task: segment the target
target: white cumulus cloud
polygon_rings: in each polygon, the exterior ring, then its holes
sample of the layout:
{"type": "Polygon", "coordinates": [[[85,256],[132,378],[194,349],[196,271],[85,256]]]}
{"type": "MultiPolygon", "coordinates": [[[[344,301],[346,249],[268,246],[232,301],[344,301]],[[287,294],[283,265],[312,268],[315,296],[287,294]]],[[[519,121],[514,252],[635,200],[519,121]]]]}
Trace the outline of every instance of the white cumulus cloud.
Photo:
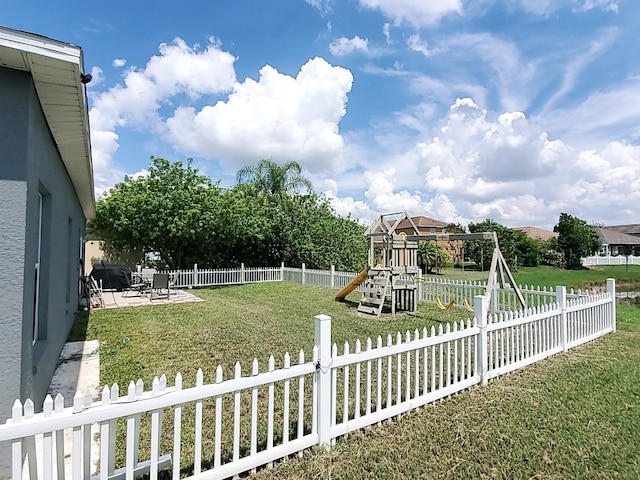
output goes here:
{"type": "Polygon", "coordinates": [[[368,39],[363,39],[358,36],[351,38],[341,37],[333,40],[329,47],[331,54],[335,56],[342,56],[350,54],[356,51],[368,52],[368,39]]]}
{"type": "Polygon", "coordinates": [[[211,37],[205,48],[188,46],[181,38],[176,38],[171,44],[164,43],[159,46],[159,55],[152,56],[144,68],[129,67],[123,74],[122,83],[116,85],[103,92],[94,94],[90,113],[92,148],[94,160],[94,172],[97,191],[113,185],[108,181],[115,175],[111,166],[111,160],[118,148],[118,129],[126,126],[143,127],[152,130],[158,129],[161,117],[158,110],[169,99],[178,94],[184,94],[193,99],[198,97],[230,91],[236,80],[234,66],[235,57],[221,49],[220,43],[211,37]]]}
{"type": "Polygon", "coordinates": [[[227,100],[203,107],[199,111],[191,107],[181,107],[165,122],[167,138],[177,150],[208,158],[217,158],[227,165],[235,168],[269,157],[277,161],[295,160],[312,172],[330,168],[340,162],[343,146],[343,139],[339,132],[338,124],[346,112],[347,95],[351,89],[353,77],[349,70],[331,65],[324,59],[316,57],[302,66],[296,77],[283,74],[268,64],[261,69],[258,81],[248,78],[241,83],[236,83],[227,100]]]}
{"type": "Polygon", "coordinates": [[[451,14],[461,15],[463,13],[462,0],[440,0],[436,1],[414,0],[359,0],[360,5],[372,9],[378,9],[396,25],[407,23],[415,27],[419,27],[433,25],[439,22],[445,16],[451,14]]]}
{"type": "Polygon", "coordinates": [[[348,172],[336,179],[330,189],[333,203],[341,213],[351,213],[368,222],[380,214],[406,210],[412,215],[425,215],[445,221],[466,224],[490,218],[507,226],[532,225],[551,229],[563,211],[591,222],[617,224],[637,222],[637,206],[640,201],[640,146],[618,141],[610,141],[600,148],[586,149],[549,136],[540,126],[531,122],[523,112],[509,111],[498,113],[481,108],[470,98],[461,98],[454,103],[439,124],[436,135],[416,142],[409,150],[360,174],[358,185],[354,184],[356,172],[348,172]],[[358,190],[363,194],[368,210],[357,204],[358,190]],[[348,184],[348,195],[340,196],[337,189],[348,184]]]}

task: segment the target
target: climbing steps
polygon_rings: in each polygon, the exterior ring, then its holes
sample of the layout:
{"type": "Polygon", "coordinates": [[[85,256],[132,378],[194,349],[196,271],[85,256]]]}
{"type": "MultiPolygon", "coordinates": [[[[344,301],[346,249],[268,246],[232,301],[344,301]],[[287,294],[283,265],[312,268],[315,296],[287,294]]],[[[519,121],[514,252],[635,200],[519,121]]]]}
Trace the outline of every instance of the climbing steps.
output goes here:
{"type": "Polygon", "coordinates": [[[390,284],[391,277],[391,273],[389,269],[369,269],[364,285],[361,289],[362,295],[357,311],[363,316],[379,317],[382,311],[387,295],[387,291],[390,284]]]}

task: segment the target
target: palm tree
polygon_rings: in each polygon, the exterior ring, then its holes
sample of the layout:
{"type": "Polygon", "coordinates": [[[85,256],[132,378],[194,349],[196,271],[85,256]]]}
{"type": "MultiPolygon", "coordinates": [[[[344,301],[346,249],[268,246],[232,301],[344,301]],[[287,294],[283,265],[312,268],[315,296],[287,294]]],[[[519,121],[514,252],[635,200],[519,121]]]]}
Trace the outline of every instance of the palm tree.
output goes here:
{"type": "Polygon", "coordinates": [[[269,159],[263,159],[256,165],[245,166],[238,171],[236,177],[238,183],[249,183],[254,185],[260,190],[272,194],[280,193],[293,194],[297,193],[298,188],[304,188],[309,192],[313,190],[313,186],[311,182],[301,174],[302,168],[297,162],[293,161],[280,165],[269,159]]]}
{"type": "Polygon", "coordinates": [[[419,257],[418,262],[420,266],[426,267],[426,273],[434,273],[438,274],[446,265],[448,261],[448,256],[441,247],[431,242],[421,242],[418,247],[418,255],[419,257]]]}

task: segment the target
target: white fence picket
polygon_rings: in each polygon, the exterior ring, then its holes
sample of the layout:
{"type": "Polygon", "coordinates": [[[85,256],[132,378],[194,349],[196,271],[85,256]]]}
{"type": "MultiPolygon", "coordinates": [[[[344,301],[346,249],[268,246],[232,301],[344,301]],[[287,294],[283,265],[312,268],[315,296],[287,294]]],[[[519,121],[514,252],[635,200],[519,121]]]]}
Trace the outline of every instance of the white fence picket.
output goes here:
{"type": "MultiPolygon", "coordinates": [[[[355,367],[354,384],[355,391],[354,394],[354,417],[356,418],[360,416],[361,388],[361,364],[357,363],[355,367]]],[[[359,339],[357,339],[355,347],[355,353],[361,353],[361,343],[359,339]]]]}
{"type": "MultiPolygon", "coordinates": [[[[240,459],[240,432],[241,398],[241,389],[234,390],[234,403],[233,426],[233,461],[236,462],[240,459]]],[[[241,366],[239,362],[236,362],[234,370],[234,379],[237,380],[241,378],[241,366]]]]}
{"type": "MultiPolygon", "coordinates": [[[[64,433],[63,430],[57,430],[55,434],[57,476],[58,480],[66,477],[65,470],[66,470],[65,463],[64,433]]],[[[54,414],[58,415],[62,413],[64,409],[64,398],[59,392],[54,399],[54,414]]]]}
{"type": "MultiPolygon", "coordinates": [[[[214,450],[214,468],[219,468],[221,465],[221,453],[222,437],[221,433],[222,429],[222,394],[218,394],[215,398],[215,428],[214,439],[215,443],[214,450]]],[[[216,370],[216,384],[221,384],[223,381],[223,373],[222,368],[219,364],[216,370]]]]}
{"type": "MultiPolygon", "coordinates": [[[[283,408],[283,419],[282,423],[283,427],[282,436],[282,441],[285,445],[289,440],[289,413],[290,405],[289,407],[290,397],[290,379],[288,378],[284,380],[283,408]]],[[[288,352],[286,352],[284,358],[284,363],[283,368],[286,369],[290,368],[290,356],[288,352]]]]}
{"type": "MultiPolygon", "coordinates": [[[[273,449],[274,443],[274,397],[275,387],[274,382],[270,382],[268,386],[268,404],[267,423],[268,421],[267,430],[267,450],[273,449]]],[[[268,371],[272,373],[275,369],[275,361],[273,355],[271,355],[268,362],[268,371]]],[[[272,469],[273,463],[268,461],[267,467],[272,469]]]]}
{"type": "MultiPolygon", "coordinates": [[[[298,424],[297,439],[302,439],[304,432],[304,388],[305,384],[304,380],[304,376],[300,376],[298,380],[298,424]]],[[[300,365],[304,364],[305,358],[303,350],[300,350],[299,355],[298,364],[300,365]]]]}
{"type": "MultiPolygon", "coordinates": [[[[251,422],[250,445],[250,455],[255,456],[257,453],[257,435],[258,413],[258,386],[256,385],[252,388],[251,395],[251,422]]],[[[258,361],[255,357],[252,364],[252,376],[258,375],[259,371],[259,366],[258,361]]],[[[255,473],[256,469],[252,469],[252,473],[255,473]]]]}
{"type": "MultiPolygon", "coordinates": [[[[174,424],[173,447],[173,472],[172,476],[173,480],[177,480],[180,478],[181,452],[181,432],[182,410],[182,404],[177,404],[174,409],[174,424]]],[[[175,391],[178,392],[182,389],[182,376],[180,372],[177,372],[175,379],[175,391]]]]}

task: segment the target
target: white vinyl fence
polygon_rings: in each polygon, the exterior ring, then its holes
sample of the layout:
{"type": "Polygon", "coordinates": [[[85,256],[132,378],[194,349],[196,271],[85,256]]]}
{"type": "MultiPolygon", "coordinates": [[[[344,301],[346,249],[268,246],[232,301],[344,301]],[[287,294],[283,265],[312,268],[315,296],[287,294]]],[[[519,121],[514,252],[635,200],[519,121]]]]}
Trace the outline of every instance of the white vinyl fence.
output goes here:
{"type": "Polygon", "coordinates": [[[336,271],[334,265],[328,270],[308,269],[303,263],[301,268],[285,267],[283,264],[283,280],[301,284],[317,285],[328,288],[337,289],[341,289],[350,283],[359,273],[353,272],[336,271]]]}
{"type": "MultiPolygon", "coordinates": [[[[308,269],[303,263],[301,268],[287,267],[283,264],[279,267],[245,267],[243,263],[239,268],[213,269],[200,269],[195,264],[192,270],[176,270],[166,272],[173,275],[176,288],[187,288],[212,286],[235,285],[250,283],[288,281],[301,284],[316,285],[333,289],[341,289],[351,282],[359,273],[338,271],[332,266],[330,270],[308,269]]],[[[437,297],[446,305],[453,299],[455,307],[463,307],[465,302],[471,305],[475,296],[485,294],[486,281],[475,281],[455,280],[425,277],[419,274],[415,280],[419,283],[418,294],[418,301],[422,302],[435,303],[437,297]]],[[[554,302],[557,293],[550,287],[520,286],[519,287],[528,307],[539,306],[554,302]]],[[[514,289],[506,288],[499,291],[498,309],[506,312],[520,308],[514,289]]],[[[578,298],[582,296],[594,294],[596,292],[571,289],[567,294],[568,298],[578,298]]]]}
{"type": "Polygon", "coordinates": [[[337,271],[333,266],[328,270],[307,269],[303,263],[301,268],[285,267],[283,263],[280,267],[245,267],[243,263],[238,268],[200,269],[197,264],[188,270],[170,270],[165,272],[173,276],[176,288],[186,288],[230,285],[250,283],[286,281],[303,284],[317,285],[329,288],[340,289],[347,285],[359,273],[337,271]]]}
{"type": "MultiPolygon", "coordinates": [[[[455,306],[464,306],[465,299],[471,305],[475,296],[485,294],[486,281],[471,281],[429,278],[422,277],[419,292],[419,301],[431,303],[435,303],[437,297],[446,305],[453,299],[455,306]]],[[[527,285],[518,285],[527,307],[536,307],[556,301],[557,291],[551,287],[527,285]]],[[[498,291],[498,310],[507,311],[517,310],[521,308],[516,296],[515,290],[509,286],[498,291]]],[[[572,299],[595,294],[595,291],[570,289],[567,293],[567,298],[572,299]]]]}
{"type": "Polygon", "coordinates": [[[315,345],[309,357],[301,350],[294,365],[287,353],[281,361],[270,357],[266,370],[255,360],[247,371],[237,362],[230,376],[219,366],[205,384],[203,371],[198,371],[194,387],[183,388],[181,374],[176,375],[174,386],[168,387],[164,377],[154,379],[150,390],[145,392],[142,382],[131,383],[122,397],[117,385],[104,388],[101,401],[93,402],[89,396],[77,393],[73,407],[63,408],[63,397],[46,398],[43,413],[34,413],[34,403],[15,401],[12,419],[0,427],[0,442],[10,442],[13,462],[13,480],[22,479],[24,467],[33,479],[39,469],[46,478],[86,478],[95,473],[102,479],[120,478],[133,479],[136,475],[148,472],[152,480],[158,478],[158,470],[167,468],[175,480],[185,471],[193,478],[225,478],[264,466],[271,467],[275,461],[319,444],[328,449],[341,435],[425,405],[596,338],[615,330],[615,281],[609,279],[606,292],[568,300],[565,287],[556,287],[554,302],[522,311],[488,315],[487,298],[477,294],[474,299],[474,319],[392,336],[338,346],[331,342],[331,318],[322,314],[315,317],[315,345]],[[98,424],[99,471],[91,472],[91,424],[98,424]],[[65,449],[62,440],[65,431],[73,437],[70,447],[65,449]],[[43,437],[40,455],[35,447],[35,437],[43,437]],[[151,434],[141,436],[141,425],[151,434]]]}
{"type": "Polygon", "coordinates": [[[582,259],[583,266],[612,265],[640,265],[640,256],[632,256],[619,255],[617,256],[593,256],[587,257],[582,259]]]}
{"type": "Polygon", "coordinates": [[[191,270],[171,270],[166,272],[173,276],[176,288],[186,288],[243,284],[252,283],[283,281],[283,267],[245,267],[243,263],[239,268],[207,269],[199,269],[196,263],[191,270]]]}
{"type": "MultiPolygon", "coordinates": [[[[486,281],[472,281],[425,277],[420,272],[416,278],[418,285],[418,302],[436,303],[436,297],[446,304],[453,300],[456,307],[464,307],[465,299],[469,306],[473,304],[475,296],[485,294],[486,286],[486,281]]],[[[354,279],[359,273],[336,271],[334,267],[329,270],[307,269],[303,263],[302,268],[287,267],[283,266],[283,280],[303,284],[316,285],[328,288],[341,289],[354,279]]],[[[529,285],[518,285],[528,307],[539,306],[554,302],[556,298],[556,292],[554,288],[529,285]]],[[[505,311],[516,310],[520,308],[514,289],[507,287],[499,291],[498,309],[505,311]]],[[[570,289],[566,296],[571,299],[594,294],[594,291],[570,289]]]]}

